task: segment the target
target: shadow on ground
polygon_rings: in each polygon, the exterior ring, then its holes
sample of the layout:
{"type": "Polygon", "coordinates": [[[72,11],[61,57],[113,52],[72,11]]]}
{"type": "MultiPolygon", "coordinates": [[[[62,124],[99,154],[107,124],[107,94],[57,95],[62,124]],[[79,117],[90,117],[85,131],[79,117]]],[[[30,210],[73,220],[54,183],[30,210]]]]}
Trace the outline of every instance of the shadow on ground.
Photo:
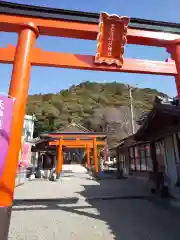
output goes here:
{"type": "MultiPolygon", "coordinates": [[[[146,186],[142,186],[136,182],[124,182],[124,180],[119,180],[119,185],[123,184],[122,185],[122,190],[120,186],[119,190],[123,196],[119,197],[114,196],[114,200],[104,201],[96,201],[88,200],[88,202],[92,207],[98,210],[100,219],[106,222],[113,235],[115,240],[130,240],[128,239],[137,240],[145,239],[148,240],[161,240],[159,239],[168,240],[176,240],[180,239],[180,212],[176,209],[171,207],[168,203],[168,201],[163,201],[156,198],[148,194],[148,193],[144,187],[146,186]]],[[[99,195],[102,190],[107,188],[105,187],[111,183],[111,187],[108,187],[110,193],[113,186],[113,181],[101,181],[100,185],[94,186],[84,186],[85,190],[81,194],[82,196],[87,197],[91,195],[99,195]]]]}
{"type": "Polygon", "coordinates": [[[149,190],[146,186],[132,180],[114,180],[110,181],[106,180],[102,180],[95,184],[83,185],[84,190],[78,193],[78,197],[70,198],[46,199],[24,199],[14,201],[13,211],[50,210],[60,210],[100,220],[106,223],[112,235],[112,239],[119,240],[153,240],[180,240],[180,212],[170,207],[167,202],[155,199],[155,198],[149,195],[149,190]],[[92,209],[96,210],[97,214],[93,213],[92,209]]]}

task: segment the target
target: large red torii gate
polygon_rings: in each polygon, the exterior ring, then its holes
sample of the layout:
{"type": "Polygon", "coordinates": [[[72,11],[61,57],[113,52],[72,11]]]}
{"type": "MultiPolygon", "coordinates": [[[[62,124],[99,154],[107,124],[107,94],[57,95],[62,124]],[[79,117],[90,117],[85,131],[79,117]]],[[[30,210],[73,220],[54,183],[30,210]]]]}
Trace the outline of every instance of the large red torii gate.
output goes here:
{"type": "MultiPolygon", "coordinates": [[[[16,98],[14,106],[13,116],[9,148],[3,175],[0,181],[0,206],[4,206],[1,216],[3,220],[2,224],[0,223],[2,229],[6,227],[8,221],[7,217],[13,202],[13,197],[17,163],[21,141],[21,137],[30,78],[31,66],[47,66],[80,69],[123,72],[157,74],[176,76],[175,77],[179,100],[180,97],[180,25],[137,19],[132,19],[127,32],[127,44],[136,44],[150,46],[164,47],[171,55],[173,60],[169,62],[132,59],[124,59],[124,65],[120,68],[116,66],[98,65],[94,64],[94,57],[85,55],[47,52],[40,49],[34,48],[34,44],[38,35],[43,35],[72,38],[91,40],[96,40],[98,32],[98,25],[97,14],[74,12],[62,10],[52,9],[14,4],[9,4],[4,2],[0,2],[0,31],[9,32],[16,32],[19,34],[18,41],[16,48],[10,45],[6,48],[0,49],[0,63],[13,63],[13,68],[11,81],[9,91],[9,95],[16,98]]],[[[6,228],[5,237],[1,239],[7,239],[7,230],[6,228]]]]}

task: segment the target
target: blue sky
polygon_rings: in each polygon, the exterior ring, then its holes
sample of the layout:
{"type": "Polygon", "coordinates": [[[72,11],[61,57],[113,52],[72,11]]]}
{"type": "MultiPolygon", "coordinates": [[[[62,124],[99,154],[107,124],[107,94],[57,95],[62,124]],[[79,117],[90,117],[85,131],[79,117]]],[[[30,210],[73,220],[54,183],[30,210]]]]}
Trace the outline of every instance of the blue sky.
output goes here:
{"type": "MultiPolygon", "coordinates": [[[[172,96],[176,95],[176,89],[174,79],[173,77],[147,75],[120,73],[101,72],[93,71],[87,71],[67,69],[47,68],[33,67],[31,75],[31,82],[29,92],[30,94],[41,93],[57,92],[74,84],[78,84],[83,81],[109,82],[114,81],[128,83],[135,85],[136,83],[140,87],[144,88],[145,87],[155,88],[172,96]]],[[[180,23],[180,16],[179,12],[180,2],[179,0],[159,0],[155,1],[141,0],[79,0],[11,0],[11,2],[36,5],[67,9],[95,12],[105,11],[109,13],[114,13],[119,15],[156,20],[174,22],[180,23]]],[[[59,51],[95,55],[96,49],[96,41],[79,40],[40,36],[36,42],[36,46],[40,47],[44,50],[53,51],[59,51]]],[[[164,60],[169,57],[165,49],[161,48],[139,46],[133,45],[127,45],[125,51],[125,57],[137,58],[155,60],[164,60]]],[[[0,67],[1,79],[0,92],[5,92],[7,94],[11,76],[12,66],[10,65],[1,64],[0,67]]],[[[8,44],[16,44],[17,40],[17,34],[0,32],[0,47],[4,47],[8,44]]]]}

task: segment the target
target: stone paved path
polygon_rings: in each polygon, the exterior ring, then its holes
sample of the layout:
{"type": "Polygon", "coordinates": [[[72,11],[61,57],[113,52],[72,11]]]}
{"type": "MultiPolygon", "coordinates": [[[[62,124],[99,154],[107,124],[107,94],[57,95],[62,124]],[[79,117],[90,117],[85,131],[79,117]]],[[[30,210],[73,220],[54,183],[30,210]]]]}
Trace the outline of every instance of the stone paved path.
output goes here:
{"type": "Polygon", "coordinates": [[[58,182],[40,181],[28,182],[24,185],[17,188],[15,194],[15,204],[13,208],[9,239],[18,240],[58,240],[62,239],[67,240],[114,240],[170,240],[180,240],[180,215],[166,209],[158,204],[149,197],[149,191],[145,184],[133,179],[123,180],[104,180],[97,182],[89,178],[88,174],[82,171],[81,173],[77,171],[74,173],[66,173],[62,180],[58,182]],[[112,196],[116,196],[118,199],[111,199],[112,196]],[[105,197],[104,201],[101,197],[105,197]]]}

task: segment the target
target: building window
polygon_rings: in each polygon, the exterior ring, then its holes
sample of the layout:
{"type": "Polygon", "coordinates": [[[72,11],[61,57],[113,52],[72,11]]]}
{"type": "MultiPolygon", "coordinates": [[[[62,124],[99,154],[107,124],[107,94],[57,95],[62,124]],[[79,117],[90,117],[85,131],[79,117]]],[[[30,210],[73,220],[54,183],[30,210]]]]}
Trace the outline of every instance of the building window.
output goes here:
{"type": "Polygon", "coordinates": [[[177,133],[176,135],[176,139],[177,143],[178,153],[179,157],[176,157],[176,163],[180,164],[180,133],[177,133]]]}
{"type": "Polygon", "coordinates": [[[176,133],[178,134],[174,134],[173,137],[174,152],[175,154],[175,160],[177,175],[177,179],[180,179],[180,133],[176,133]]]}
{"type": "Polygon", "coordinates": [[[145,147],[146,162],[146,170],[148,171],[152,171],[153,167],[152,161],[151,152],[150,144],[146,144],[145,147]]]}
{"type": "Polygon", "coordinates": [[[141,170],[141,164],[140,151],[139,146],[137,146],[134,148],[135,152],[135,169],[139,171],[141,170]]]}
{"type": "Polygon", "coordinates": [[[141,165],[141,169],[142,171],[146,171],[147,169],[146,156],[146,152],[145,145],[141,145],[140,148],[140,154],[141,162],[140,160],[141,165]]]}
{"type": "Polygon", "coordinates": [[[165,160],[165,156],[164,143],[163,141],[159,141],[155,143],[156,151],[156,158],[160,169],[162,166],[164,169],[165,160]]]}
{"type": "Polygon", "coordinates": [[[121,168],[125,168],[125,155],[120,155],[120,164],[121,168]]]}
{"type": "Polygon", "coordinates": [[[135,170],[135,162],[134,149],[132,146],[129,150],[130,160],[130,168],[133,170],[135,170]]]}
{"type": "Polygon", "coordinates": [[[151,153],[150,148],[150,144],[143,144],[138,146],[132,147],[129,149],[130,155],[130,165],[132,170],[137,171],[152,171],[153,166],[152,163],[151,153]]]}

